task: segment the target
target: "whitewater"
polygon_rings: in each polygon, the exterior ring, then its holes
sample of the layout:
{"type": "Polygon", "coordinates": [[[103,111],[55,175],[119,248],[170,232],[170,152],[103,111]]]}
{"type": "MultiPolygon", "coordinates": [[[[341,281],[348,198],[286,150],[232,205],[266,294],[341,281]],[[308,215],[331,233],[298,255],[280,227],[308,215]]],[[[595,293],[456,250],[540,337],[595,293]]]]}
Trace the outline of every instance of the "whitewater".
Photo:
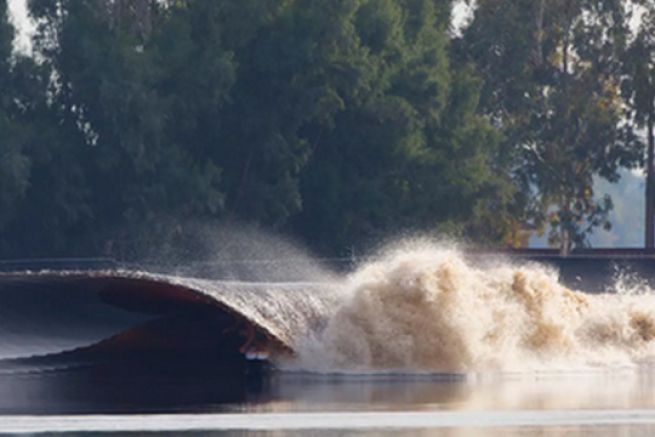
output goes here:
{"type": "Polygon", "coordinates": [[[480,372],[576,371],[586,369],[628,368],[651,362],[655,356],[655,294],[640,284],[639,291],[617,282],[613,289],[577,291],[568,288],[559,282],[556,270],[536,263],[521,264],[501,259],[484,263],[474,261],[455,248],[426,242],[415,242],[386,250],[343,281],[339,305],[326,315],[323,328],[295,341],[296,358],[290,367],[321,372],[367,372],[371,371],[472,373],[480,372]]]}

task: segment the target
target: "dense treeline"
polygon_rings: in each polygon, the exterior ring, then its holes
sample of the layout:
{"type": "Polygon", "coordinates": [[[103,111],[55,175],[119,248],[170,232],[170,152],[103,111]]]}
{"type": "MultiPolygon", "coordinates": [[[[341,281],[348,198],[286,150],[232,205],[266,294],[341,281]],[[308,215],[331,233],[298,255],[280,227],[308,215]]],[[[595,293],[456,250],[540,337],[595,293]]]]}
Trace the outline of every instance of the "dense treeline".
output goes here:
{"type": "Polygon", "coordinates": [[[654,2],[639,0],[642,19],[636,30],[628,25],[634,5],[624,0],[480,0],[470,23],[457,37],[451,26],[452,0],[349,0],[322,2],[307,0],[30,0],[29,9],[38,24],[32,57],[12,53],[13,30],[6,14],[6,0],[0,0],[0,257],[107,254],[122,257],[133,255],[136,247],[173,239],[194,223],[245,222],[294,235],[324,254],[341,254],[402,230],[440,231],[488,245],[517,244],[521,228],[550,230],[551,241],[566,248],[584,245],[589,231],[608,224],[611,199],[594,197],[592,177],[617,181],[619,168],[642,165],[643,145],[635,129],[653,124],[654,2]]]}

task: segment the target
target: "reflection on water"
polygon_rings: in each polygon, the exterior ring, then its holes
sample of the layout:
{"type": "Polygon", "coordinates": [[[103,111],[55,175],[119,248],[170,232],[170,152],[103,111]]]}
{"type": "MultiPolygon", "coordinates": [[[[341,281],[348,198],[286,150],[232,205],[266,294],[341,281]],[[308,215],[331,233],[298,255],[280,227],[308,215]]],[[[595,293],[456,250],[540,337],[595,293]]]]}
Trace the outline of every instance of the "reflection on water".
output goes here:
{"type": "Polygon", "coordinates": [[[485,375],[466,378],[384,375],[363,377],[325,376],[306,374],[266,374],[247,372],[227,376],[207,369],[188,369],[184,373],[156,370],[146,367],[107,370],[91,368],[29,372],[0,373],[0,414],[35,414],[192,412],[248,412],[353,411],[459,411],[626,409],[655,409],[655,369],[650,366],[628,371],[531,375],[485,375]]]}
{"type": "MultiPolygon", "coordinates": [[[[366,437],[391,436],[442,437],[521,437],[530,436],[553,437],[581,437],[648,436],[655,434],[655,426],[649,425],[632,425],[624,426],[596,427],[592,426],[580,427],[527,427],[511,428],[501,427],[489,429],[471,428],[447,429],[387,430],[363,431],[343,430],[291,431],[287,430],[273,431],[238,431],[190,432],[183,434],[187,436],[236,437],[341,437],[349,436],[366,437]]],[[[178,433],[156,432],[147,434],[151,437],[168,437],[180,434],[178,433]]],[[[115,433],[114,435],[137,436],[141,433],[115,433]]],[[[82,436],[98,435],[93,433],[81,433],[75,435],[82,436]]]]}
{"type": "Polygon", "coordinates": [[[120,432],[125,434],[174,432],[189,434],[211,432],[215,435],[278,435],[282,433],[296,433],[323,435],[375,435],[379,434],[422,435],[521,435],[538,433],[551,435],[574,434],[588,435],[590,430],[597,434],[613,431],[632,432],[645,432],[655,429],[655,414],[650,410],[623,410],[541,411],[467,412],[381,412],[295,413],[158,415],[50,416],[4,416],[1,429],[9,433],[37,433],[50,432],[61,433],[120,432]]]}
{"type": "Polygon", "coordinates": [[[277,375],[269,380],[266,390],[270,397],[266,402],[242,405],[244,410],[255,412],[266,411],[345,410],[399,410],[403,411],[446,410],[520,410],[587,409],[628,409],[655,408],[655,368],[643,367],[638,370],[591,373],[574,373],[531,375],[485,375],[466,378],[410,377],[406,376],[352,377],[333,377],[302,375],[277,375]]]}
{"type": "Polygon", "coordinates": [[[655,435],[655,367],[645,367],[629,371],[518,375],[480,375],[468,377],[379,375],[375,376],[333,376],[308,374],[266,373],[254,367],[229,375],[212,368],[165,368],[141,365],[118,368],[87,367],[53,370],[15,369],[0,374],[0,428],[0,432],[33,432],[52,431],[58,425],[78,435],[79,431],[111,428],[118,435],[138,435],[147,430],[149,435],[206,435],[227,437],[240,436],[375,436],[379,435],[454,436],[560,436],[655,435]],[[226,418],[243,422],[244,426],[225,426],[226,418]],[[150,415],[176,413],[163,421],[150,415]],[[195,420],[206,421],[207,426],[190,426],[195,420]],[[97,416],[97,414],[130,413],[126,416],[97,416]],[[271,414],[284,417],[270,425],[271,414]],[[392,420],[392,425],[381,426],[385,419],[392,420]]]}

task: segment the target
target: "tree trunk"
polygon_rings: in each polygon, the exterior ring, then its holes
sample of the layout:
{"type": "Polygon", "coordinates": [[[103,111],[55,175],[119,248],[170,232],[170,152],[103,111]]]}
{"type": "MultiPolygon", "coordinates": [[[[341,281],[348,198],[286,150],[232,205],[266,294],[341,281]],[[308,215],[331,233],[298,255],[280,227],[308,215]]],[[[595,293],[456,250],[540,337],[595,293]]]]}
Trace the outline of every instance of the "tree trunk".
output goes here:
{"type": "Polygon", "coordinates": [[[537,11],[536,22],[536,60],[537,64],[541,69],[543,62],[543,45],[544,33],[543,29],[544,23],[544,18],[545,0],[540,0],[537,11]]]}
{"type": "Polygon", "coordinates": [[[570,227],[570,222],[571,218],[570,213],[570,200],[566,198],[563,205],[561,209],[563,212],[560,217],[560,256],[567,256],[570,254],[572,246],[571,240],[570,227]]]}
{"type": "MultiPolygon", "coordinates": [[[[564,196],[564,212],[563,217],[560,217],[560,256],[569,256],[572,247],[570,231],[571,221],[570,210],[570,200],[568,196],[564,196]]],[[[564,106],[564,117],[568,119],[568,97],[567,93],[568,83],[568,76],[569,44],[570,40],[569,36],[570,22],[566,29],[563,42],[562,71],[562,85],[564,97],[566,99],[566,103],[564,106]]],[[[562,190],[567,190],[570,188],[563,185],[562,190]]]]}
{"type": "Polygon", "coordinates": [[[561,240],[560,245],[560,249],[559,254],[564,257],[568,256],[570,254],[571,248],[570,235],[568,230],[564,228],[562,228],[560,234],[560,238],[561,240]]]}
{"type": "Polygon", "coordinates": [[[648,116],[647,128],[648,142],[648,147],[646,167],[646,191],[645,214],[645,248],[652,251],[655,247],[654,210],[655,202],[654,203],[655,185],[654,163],[655,153],[655,141],[653,129],[655,113],[651,112],[648,116]]]}

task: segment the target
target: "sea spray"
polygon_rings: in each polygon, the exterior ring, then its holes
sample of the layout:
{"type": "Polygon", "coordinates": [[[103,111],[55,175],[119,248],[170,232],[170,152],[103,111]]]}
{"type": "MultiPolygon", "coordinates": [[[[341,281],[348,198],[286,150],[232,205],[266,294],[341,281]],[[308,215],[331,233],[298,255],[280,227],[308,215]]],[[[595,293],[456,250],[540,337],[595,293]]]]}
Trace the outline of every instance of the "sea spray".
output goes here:
{"type": "Polygon", "coordinates": [[[452,372],[461,373],[495,371],[567,370],[632,366],[655,357],[655,293],[585,293],[569,289],[560,283],[555,270],[536,264],[520,265],[499,261],[492,265],[481,266],[471,262],[458,250],[430,243],[418,243],[390,251],[363,266],[347,279],[341,302],[332,310],[320,331],[310,332],[297,342],[297,355],[293,366],[312,371],[335,372],[401,371],[406,372],[452,372]]]}

